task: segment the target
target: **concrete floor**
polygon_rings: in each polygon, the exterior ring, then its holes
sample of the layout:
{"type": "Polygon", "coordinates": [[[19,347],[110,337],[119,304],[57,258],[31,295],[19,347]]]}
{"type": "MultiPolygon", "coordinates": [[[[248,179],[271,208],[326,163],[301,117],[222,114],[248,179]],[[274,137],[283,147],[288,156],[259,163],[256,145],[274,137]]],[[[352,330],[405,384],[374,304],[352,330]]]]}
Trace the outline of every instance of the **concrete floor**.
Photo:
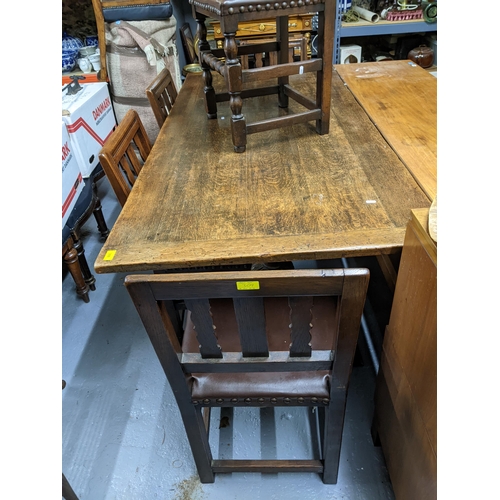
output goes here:
{"type": "MultiPolygon", "coordinates": [[[[394,496],[381,449],[373,446],[370,435],[375,379],[373,367],[358,361],[353,370],[348,398],[338,483],[325,486],[318,475],[310,473],[250,474],[238,473],[217,475],[214,485],[200,484],[173,395],[140,320],[123,285],[124,274],[96,275],[96,290],[90,293],[90,303],[85,303],[76,296],[71,276],[63,271],[62,292],[62,376],[67,384],[62,393],[62,466],[64,474],[81,500],[206,500],[307,499],[392,500],[394,496]]],[[[213,413],[211,439],[214,455],[223,458],[309,458],[314,452],[308,444],[309,430],[305,408],[278,408],[271,410],[242,408],[229,415],[231,426],[219,430],[219,415],[213,413]]],[[[106,178],[98,183],[104,214],[110,229],[118,216],[120,208],[106,178]]],[[[83,227],[82,238],[91,269],[102,244],[93,217],[83,227]]]]}

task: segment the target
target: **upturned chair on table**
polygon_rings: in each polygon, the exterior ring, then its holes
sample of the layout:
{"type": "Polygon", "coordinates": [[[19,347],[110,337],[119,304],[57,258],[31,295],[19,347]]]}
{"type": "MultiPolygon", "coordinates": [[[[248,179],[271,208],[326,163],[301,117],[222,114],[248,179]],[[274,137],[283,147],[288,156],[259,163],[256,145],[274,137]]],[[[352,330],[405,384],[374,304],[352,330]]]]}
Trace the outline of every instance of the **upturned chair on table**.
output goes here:
{"type": "Polygon", "coordinates": [[[126,277],[125,284],[144,325],[175,396],[202,484],[214,482],[216,472],[322,472],[323,483],[336,484],[337,477],[347,392],[369,277],[367,269],[314,270],[255,271],[208,273],[140,275],[126,277]],[[321,455],[315,459],[293,460],[213,460],[208,436],[210,407],[270,407],[289,406],[318,407],[322,430],[321,455]],[[183,328],[171,320],[167,306],[173,300],[183,300],[186,308],[183,328]]]}
{"type": "Polygon", "coordinates": [[[333,33],[335,21],[335,0],[289,0],[273,3],[261,3],[250,0],[189,0],[198,26],[198,52],[205,80],[205,104],[208,118],[217,118],[217,102],[229,101],[232,116],[231,127],[234,152],[241,153],[246,150],[247,135],[268,130],[314,120],[318,134],[327,134],[329,129],[332,66],[333,62],[333,33]],[[318,13],[318,40],[317,58],[304,61],[289,62],[288,52],[289,46],[288,15],[316,13],[318,13]],[[307,110],[286,115],[248,123],[242,111],[244,98],[261,96],[278,93],[278,107],[287,108],[289,97],[307,110]],[[250,46],[237,46],[236,35],[239,22],[269,19],[276,17],[277,38],[275,42],[257,44],[250,46]],[[242,69],[241,56],[258,52],[277,52],[278,64],[262,68],[242,69]],[[310,72],[316,73],[316,95],[312,99],[292,88],[289,81],[289,76],[310,72]],[[207,39],[207,30],[205,24],[207,18],[219,19],[224,38],[224,49],[211,49],[207,39]],[[227,92],[216,94],[212,84],[212,69],[221,74],[225,80],[227,92]]]}
{"type": "Polygon", "coordinates": [[[120,123],[115,129],[99,153],[99,160],[110,183],[122,207],[124,206],[139,173],[151,150],[151,144],[138,114],[134,109],[130,109],[120,123]]]}
{"type": "Polygon", "coordinates": [[[166,68],[164,68],[147,88],[146,93],[148,99],[159,127],[161,129],[174,104],[177,97],[177,92],[170,71],[166,68]]]}

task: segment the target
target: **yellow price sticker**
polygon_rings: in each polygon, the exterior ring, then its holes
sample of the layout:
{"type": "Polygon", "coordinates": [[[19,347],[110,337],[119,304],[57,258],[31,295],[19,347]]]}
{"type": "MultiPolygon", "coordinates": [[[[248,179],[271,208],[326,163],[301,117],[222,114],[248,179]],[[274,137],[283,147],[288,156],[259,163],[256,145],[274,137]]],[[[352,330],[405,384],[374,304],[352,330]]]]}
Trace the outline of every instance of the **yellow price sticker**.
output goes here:
{"type": "Polygon", "coordinates": [[[113,260],[114,257],[116,253],[116,250],[108,250],[105,255],[103,259],[105,261],[109,261],[113,260]]]}
{"type": "Polygon", "coordinates": [[[237,291],[238,290],[258,290],[260,289],[260,285],[258,281],[247,281],[243,282],[236,282],[237,291]]]}

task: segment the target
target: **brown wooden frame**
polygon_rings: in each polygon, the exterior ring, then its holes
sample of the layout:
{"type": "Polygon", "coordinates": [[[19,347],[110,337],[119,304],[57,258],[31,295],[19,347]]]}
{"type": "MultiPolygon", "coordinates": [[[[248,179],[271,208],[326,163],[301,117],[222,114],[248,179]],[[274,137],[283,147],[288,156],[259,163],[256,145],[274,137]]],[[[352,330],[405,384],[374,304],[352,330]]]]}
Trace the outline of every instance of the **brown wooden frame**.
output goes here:
{"type": "Polygon", "coordinates": [[[331,0],[324,0],[275,4],[273,9],[270,4],[254,6],[243,0],[190,0],[197,23],[198,47],[198,56],[203,69],[203,74],[205,81],[205,103],[208,119],[217,119],[217,102],[228,101],[232,112],[231,127],[234,152],[246,152],[246,135],[315,120],[316,124],[316,131],[321,135],[329,133],[331,83],[333,60],[333,47],[335,16],[335,3],[331,0]],[[296,14],[307,14],[318,12],[318,43],[317,58],[304,61],[288,62],[289,37],[288,16],[296,14]],[[242,111],[244,97],[254,97],[278,93],[278,104],[280,108],[288,108],[288,103],[290,98],[303,106],[306,110],[248,123],[242,111]],[[236,34],[240,22],[267,19],[274,14],[276,21],[276,43],[255,45],[252,50],[237,45],[236,34]],[[257,52],[277,52],[278,64],[262,68],[242,69],[239,56],[257,52]],[[313,97],[303,95],[289,85],[289,76],[311,72],[316,74],[316,91],[313,97]],[[208,18],[214,18],[220,21],[221,29],[224,35],[224,49],[212,50],[207,40],[207,31],[205,23],[208,18]],[[216,94],[212,82],[212,69],[222,75],[226,80],[227,93],[216,94]],[[270,85],[269,80],[276,80],[276,85],[270,85]],[[261,84],[260,88],[251,85],[261,84]]]}
{"type": "MultiPolygon", "coordinates": [[[[356,346],[370,273],[365,269],[315,270],[252,271],[212,273],[140,275],[126,277],[125,285],[135,305],[175,395],[202,483],[214,483],[216,472],[322,472],[324,484],[335,484],[337,480],[347,390],[356,346]],[[202,408],[236,406],[272,407],[277,406],[304,406],[319,407],[323,434],[320,459],[311,460],[213,460],[208,439],[208,419],[202,413],[202,408]],[[249,380],[253,389],[252,373],[270,375],[268,386],[273,391],[273,373],[280,371],[306,372],[313,375],[324,369],[329,371],[330,383],[318,397],[313,394],[299,393],[292,396],[270,397],[268,393],[254,394],[250,397],[245,393],[238,392],[224,398],[193,396],[186,377],[195,372],[216,373],[245,374],[245,384],[249,380]],[[290,339],[293,349],[276,352],[269,350],[265,324],[270,318],[266,315],[264,320],[263,300],[268,297],[288,297],[290,312],[290,339]],[[217,340],[212,312],[216,312],[216,304],[207,300],[215,297],[232,298],[242,348],[240,353],[223,352],[217,340]],[[332,348],[325,351],[311,350],[314,296],[333,296],[337,307],[329,344],[332,348]],[[175,300],[183,300],[194,324],[201,353],[189,354],[183,351],[179,339],[184,332],[177,332],[166,305],[175,300]]],[[[223,320],[218,323],[218,334],[220,338],[225,324],[223,320]]]]}
{"type": "Polygon", "coordinates": [[[100,52],[100,64],[101,68],[98,72],[97,76],[100,81],[107,81],[108,79],[106,59],[106,49],[105,26],[105,22],[103,13],[103,9],[113,7],[123,7],[136,5],[155,4],[159,4],[164,2],[164,0],[92,0],[92,4],[97,28],[98,40],[98,44],[100,52]]]}
{"type": "Polygon", "coordinates": [[[144,127],[137,112],[133,109],[129,109],[124,118],[116,128],[99,153],[99,160],[108,179],[122,207],[124,206],[139,173],[151,150],[151,144],[144,127]]]}
{"type": "Polygon", "coordinates": [[[173,81],[170,71],[166,68],[164,68],[146,89],[146,95],[149,101],[151,107],[160,129],[163,125],[174,104],[178,94],[173,81]]]}
{"type": "Polygon", "coordinates": [[[187,62],[189,64],[197,63],[198,59],[195,48],[194,44],[194,40],[193,35],[189,23],[186,23],[181,26],[180,31],[181,38],[187,62]]]}

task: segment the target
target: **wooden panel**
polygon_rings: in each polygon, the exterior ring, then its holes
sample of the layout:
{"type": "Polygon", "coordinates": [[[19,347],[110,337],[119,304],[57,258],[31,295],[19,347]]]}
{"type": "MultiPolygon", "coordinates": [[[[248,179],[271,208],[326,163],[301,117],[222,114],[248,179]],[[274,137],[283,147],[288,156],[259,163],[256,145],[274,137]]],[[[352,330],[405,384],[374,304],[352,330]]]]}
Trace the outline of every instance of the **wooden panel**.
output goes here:
{"type": "MultiPolygon", "coordinates": [[[[276,33],[276,18],[271,18],[258,21],[248,21],[239,23],[238,30],[236,33],[236,38],[242,38],[247,39],[276,33]]],[[[303,32],[310,32],[312,29],[312,15],[304,15],[302,16],[289,16],[288,21],[288,28],[290,33],[303,32]]],[[[217,40],[223,40],[224,36],[220,27],[220,22],[216,21],[210,22],[214,30],[214,38],[217,40]]]]}
{"type": "Polygon", "coordinates": [[[378,419],[384,424],[379,426],[380,439],[382,443],[386,464],[390,473],[391,482],[397,499],[408,500],[433,500],[437,498],[437,479],[436,475],[437,465],[437,458],[428,440],[422,440],[423,430],[423,422],[419,419],[404,419],[405,414],[400,412],[404,409],[411,418],[419,415],[414,408],[414,400],[406,396],[410,393],[402,390],[403,386],[400,382],[399,389],[398,410],[396,411],[388,388],[394,383],[388,379],[392,374],[383,360],[381,374],[377,382],[376,397],[376,405],[379,410],[378,419]],[[413,424],[410,431],[409,423],[413,424]],[[386,451],[390,449],[390,454],[386,451]]]}
{"type": "Polygon", "coordinates": [[[222,358],[222,353],[220,347],[218,346],[211,314],[209,300],[207,299],[190,300],[186,299],[185,301],[186,307],[191,313],[191,318],[195,327],[197,338],[200,344],[200,353],[203,358],[222,358]]]}
{"type": "Polygon", "coordinates": [[[386,61],[378,64],[356,64],[336,65],[335,69],[367,113],[410,171],[431,201],[436,197],[437,187],[437,79],[418,66],[412,65],[405,61],[386,61]]]}
{"type": "Polygon", "coordinates": [[[265,321],[264,304],[262,297],[251,298],[233,299],[235,315],[238,324],[238,328],[243,356],[259,356],[263,357],[268,356],[269,352],[267,342],[265,321]]]}
{"type": "Polygon", "coordinates": [[[389,323],[385,335],[375,398],[374,430],[379,436],[396,496],[406,500],[435,499],[437,495],[437,282],[437,249],[427,232],[428,210],[414,211],[406,234],[389,323]]]}
{"type": "Polygon", "coordinates": [[[306,357],[311,355],[311,347],[310,343],[311,339],[312,317],[313,297],[289,297],[289,304],[291,309],[290,314],[291,335],[290,356],[306,357]]]}
{"type": "MultiPolygon", "coordinates": [[[[411,208],[430,207],[430,201],[335,72],[332,81],[332,103],[329,135],[318,135],[311,122],[249,136],[247,152],[234,155],[232,144],[229,106],[219,106],[218,120],[207,120],[204,106],[203,79],[196,75],[188,76],[129,197],[95,263],[96,272],[123,272],[212,265],[363,256],[392,253],[401,249],[411,208]],[[104,260],[107,250],[116,250],[113,258],[104,260]]],[[[276,96],[265,96],[244,102],[243,111],[252,122],[274,116],[277,103],[276,96]]],[[[291,84],[304,95],[314,95],[315,79],[308,74],[289,76],[291,84]]],[[[221,91],[225,85],[219,74],[214,74],[214,86],[221,91]]],[[[294,112],[303,109],[292,101],[289,106],[294,112]]]]}

